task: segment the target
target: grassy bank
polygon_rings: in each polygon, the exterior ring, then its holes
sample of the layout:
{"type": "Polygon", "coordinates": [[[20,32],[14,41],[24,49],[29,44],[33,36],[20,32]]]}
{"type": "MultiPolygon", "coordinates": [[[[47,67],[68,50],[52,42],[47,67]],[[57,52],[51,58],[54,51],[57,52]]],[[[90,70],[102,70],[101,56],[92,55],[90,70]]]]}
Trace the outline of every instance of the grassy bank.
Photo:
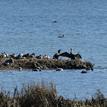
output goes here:
{"type": "MultiPolygon", "coordinates": [[[[27,86],[23,86],[23,87],[19,92],[16,87],[16,89],[14,89],[14,91],[13,95],[10,95],[9,92],[1,91],[0,94],[0,107],[107,107],[107,100],[104,96],[100,91],[97,92],[95,96],[90,99],[87,99],[83,101],[72,99],[65,99],[64,97],[60,96],[57,95],[57,92],[55,86],[51,83],[46,85],[42,83],[42,84],[33,85],[27,86]]],[[[72,92],[71,94],[73,94],[72,92]]]]}

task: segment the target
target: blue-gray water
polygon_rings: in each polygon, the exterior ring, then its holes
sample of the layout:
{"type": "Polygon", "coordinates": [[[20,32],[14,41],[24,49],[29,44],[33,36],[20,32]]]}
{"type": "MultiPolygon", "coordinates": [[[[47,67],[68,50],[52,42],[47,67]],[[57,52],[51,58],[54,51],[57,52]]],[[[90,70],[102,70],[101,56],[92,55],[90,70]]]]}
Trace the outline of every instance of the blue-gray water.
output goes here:
{"type": "Polygon", "coordinates": [[[78,97],[82,98],[89,95],[93,95],[97,89],[101,89],[107,96],[107,86],[106,88],[107,82],[107,0],[46,0],[42,1],[38,0],[0,0],[0,52],[15,53],[20,53],[18,52],[24,53],[28,52],[30,53],[34,52],[37,54],[49,54],[51,57],[58,49],[62,49],[64,51],[68,51],[68,49],[73,48],[74,52],[80,52],[84,59],[87,59],[95,64],[95,68],[94,72],[91,72],[87,74],[83,75],[76,70],[68,72],[46,72],[41,73],[27,72],[4,72],[6,73],[0,72],[0,86],[10,90],[11,88],[16,86],[16,85],[20,86],[21,82],[26,83],[32,81],[38,81],[38,79],[46,79],[50,81],[54,81],[57,87],[59,94],[70,98],[76,95],[78,97]],[[57,38],[64,33],[65,37],[63,38],[57,38]],[[56,23],[53,22],[56,21],[56,23]]]}

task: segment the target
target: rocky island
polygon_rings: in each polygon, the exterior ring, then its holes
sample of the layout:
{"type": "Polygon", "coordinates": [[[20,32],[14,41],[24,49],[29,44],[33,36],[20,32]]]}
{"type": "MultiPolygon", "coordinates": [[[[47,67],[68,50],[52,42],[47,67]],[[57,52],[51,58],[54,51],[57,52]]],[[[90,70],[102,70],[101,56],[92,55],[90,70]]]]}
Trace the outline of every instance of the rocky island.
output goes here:
{"type": "Polygon", "coordinates": [[[80,69],[93,70],[93,64],[91,62],[83,60],[80,54],[74,54],[66,52],[62,52],[62,54],[58,49],[58,53],[55,53],[52,58],[47,55],[35,55],[35,53],[30,54],[28,53],[24,54],[20,54],[16,55],[17,54],[11,54],[9,55],[5,53],[1,53],[0,56],[0,70],[9,70],[20,69],[18,70],[27,69],[32,69],[34,71],[49,70],[54,69],[58,71],[60,71],[62,69],[80,69]],[[63,60],[59,58],[59,57],[63,57],[63,60]]]}

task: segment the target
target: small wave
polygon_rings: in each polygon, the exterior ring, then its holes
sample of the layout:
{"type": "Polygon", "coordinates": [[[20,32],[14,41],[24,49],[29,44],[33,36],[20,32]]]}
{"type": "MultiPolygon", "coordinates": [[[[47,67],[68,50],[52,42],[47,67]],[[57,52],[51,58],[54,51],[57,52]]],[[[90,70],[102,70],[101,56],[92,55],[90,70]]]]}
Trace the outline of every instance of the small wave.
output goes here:
{"type": "Polygon", "coordinates": [[[107,69],[107,66],[103,67],[105,66],[97,66],[93,68],[96,69],[100,69],[98,70],[107,69]]]}

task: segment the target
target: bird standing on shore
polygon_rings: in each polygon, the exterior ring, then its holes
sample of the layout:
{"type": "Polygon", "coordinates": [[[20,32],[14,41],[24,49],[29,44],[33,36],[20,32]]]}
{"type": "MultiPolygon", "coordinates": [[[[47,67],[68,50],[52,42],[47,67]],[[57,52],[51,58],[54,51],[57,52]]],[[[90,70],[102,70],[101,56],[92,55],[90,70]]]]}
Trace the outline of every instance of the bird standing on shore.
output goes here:
{"type": "Polygon", "coordinates": [[[61,51],[61,49],[59,49],[58,52],[59,54],[61,51]]]}

